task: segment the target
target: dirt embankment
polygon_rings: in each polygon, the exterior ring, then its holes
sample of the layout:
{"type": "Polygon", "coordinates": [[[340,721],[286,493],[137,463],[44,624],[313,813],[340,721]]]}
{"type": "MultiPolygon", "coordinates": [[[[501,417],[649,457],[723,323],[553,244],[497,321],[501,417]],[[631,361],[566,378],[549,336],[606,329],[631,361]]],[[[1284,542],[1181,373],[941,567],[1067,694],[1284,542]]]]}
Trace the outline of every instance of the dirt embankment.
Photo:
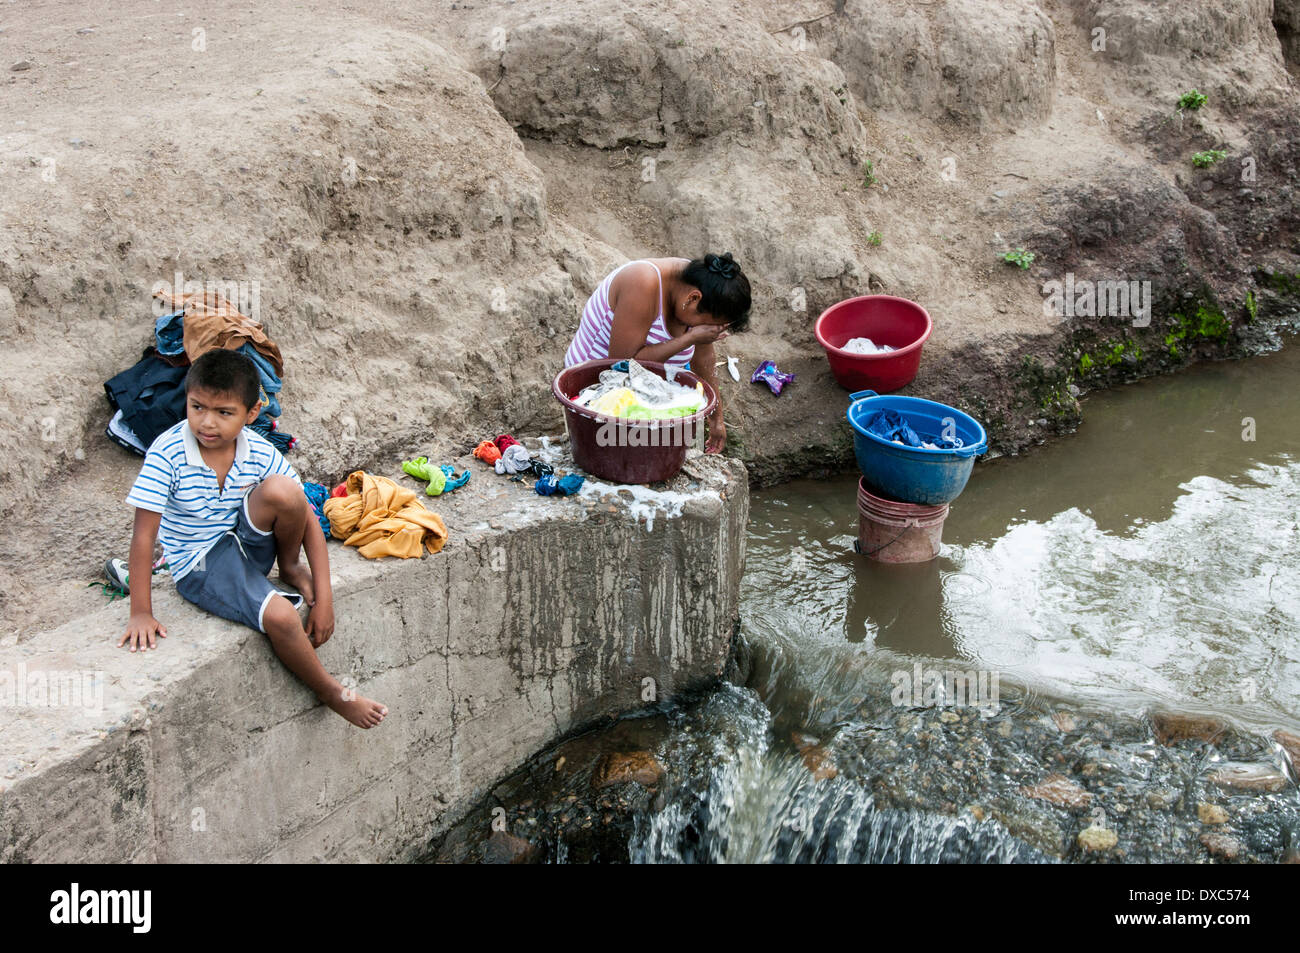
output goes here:
{"type": "Polygon", "coordinates": [[[334,3],[205,4],[201,12],[151,0],[69,7],[49,1],[9,9],[0,24],[0,342],[4,376],[0,493],[9,530],[0,583],[4,633],[29,634],[103,598],[85,586],[106,556],[125,552],[131,515],[121,501],[139,461],[106,442],[102,382],[134,361],[151,336],[150,288],[164,280],[257,282],[261,318],[287,356],[283,426],[302,440],[292,459],[304,475],[330,480],[359,465],[391,472],[403,456],[461,449],[492,431],[555,432],[562,423],[548,390],[586,297],[609,268],[630,257],[732,250],[755,286],[754,330],[723,345],[746,368],[769,356],[800,379],[778,399],[756,385],[724,383],[731,448],[763,483],[846,463],[845,393],[834,385],[810,329],[823,307],[850,295],[883,290],[923,302],[937,323],[912,393],[956,403],[987,421],[1001,450],[1015,451],[1077,423],[1079,390],[1241,349],[1268,336],[1262,327],[1295,306],[1300,287],[1297,227],[1296,3],[1223,0],[1192,5],[1114,0],[907,3],[558,0],[349,7],[334,3]],[[1134,329],[1129,318],[1045,317],[1043,283],[1087,279],[1152,281],[1152,324],[1134,329]],[[1210,98],[1201,111],[1175,110],[1179,96],[1194,86],[1210,98]],[[998,259],[1017,245],[1037,255],[1027,272],[998,259]],[[1225,156],[1206,170],[1192,166],[1192,153],[1219,149],[1225,156]]]}

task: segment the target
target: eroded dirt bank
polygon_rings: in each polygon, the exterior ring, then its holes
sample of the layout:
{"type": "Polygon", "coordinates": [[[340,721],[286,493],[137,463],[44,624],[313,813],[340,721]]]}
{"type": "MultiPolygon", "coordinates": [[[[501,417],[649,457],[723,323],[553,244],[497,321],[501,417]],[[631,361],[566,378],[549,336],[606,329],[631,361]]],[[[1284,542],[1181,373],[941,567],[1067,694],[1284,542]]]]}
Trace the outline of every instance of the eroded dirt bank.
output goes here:
{"type": "Polygon", "coordinates": [[[849,454],[844,405],[810,329],[821,309],[849,295],[883,290],[922,302],[937,324],[912,392],[957,404],[987,423],[1000,450],[1015,452],[1076,424],[1081,390],[1268,344],[1271,324],[1295,310],[1300,284],[1297,250],[1296,2],[1259,0],[975,3],[747,2],[575,0],[374,5],[363,11],[333,3],[185,6],[134,0],[69,8],[53,2],[22,5],[1,20],[0,319],[6,424],[0,431],[0,499],[10,529],[0,577],[4,633],[24,639],[103,602],[86,584],[129,540],[130,513],[121,502],[139,461],[106,441],[102,381],[131,364],[150,339],[150,287],[180,273],[185,279],[258,282],[261,318],[286,355],[283,426],[302,440],[291,459],[303,475],[329,481],[358,466],[393,473],[402,457],[459,453],[490,432],[555,433],[561,421],[547,390],[587,295],[610,268],[629,257],[732,250],[755,284],[754,330],[723,345],[748,368],[770,356],[799,379],[780,399],[751,384],[725,385],[731,447],[758,484],[844,466],[849,454]],[[1082,279],[1152,281],[1152,321],[1044,315],[1044,282],[1082,279]],[[1028,271],[1006,265],[998,256],[1020,246],[1037,256],[1028,271]],[[1174,107],[1193,86],[1210,98],[1198,112],[1174,107]],[[1218,149],[1224,158],[1198,170],[1191,155],[1218,149]]]}

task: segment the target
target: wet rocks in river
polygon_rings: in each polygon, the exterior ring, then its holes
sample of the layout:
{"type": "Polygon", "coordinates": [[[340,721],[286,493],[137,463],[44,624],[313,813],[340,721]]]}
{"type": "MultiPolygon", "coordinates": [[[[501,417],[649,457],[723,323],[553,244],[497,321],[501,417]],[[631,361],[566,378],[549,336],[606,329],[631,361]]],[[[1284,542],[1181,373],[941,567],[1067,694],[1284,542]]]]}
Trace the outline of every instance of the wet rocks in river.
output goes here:
{"type": "MultiPolygon", "coordinates": [[[[1062,708],[1003,690],[1004,708],[992,719],[959,708],[900,708],[889,701],[888,674],[867,669],[853,687],[851,708],[822,710],[820,700],[788,718],[774,717],[751,690],[725,683],[713,693],[663,714],[626,720],[555,746],[494,790],[457,831],[430,844],[435,859],[483,859],[498,805],[505,807],[505,831],[537,846],[541,862],[716,861],[722,858],[798,862],[1063,861],[1073,863],[1148,862],[1276,862],[1298,857],[1292,827],[1300,833],[1300,808],[1289,787],[1248,792],[1214,783],[1214,771],[1236,780],[1257,776],[1232,766],[1266,766],[1276,755],[1275,737],[1238,732],[1209,719],[1163,721],[1160,729],[1169,746],[1154,743],[1151,719],[1069,713],[1075,724],[1054,716],[1062,708]],[[798,832],[782,823],[792,816],[818,819],[798,832]],[[837,775],[817,780],[818,772],[833,767],[837,775]]],[[[758,651],[753,661],[756,678],[771,679],[771,660],[758,651]]]]}
{"type": "Polygon", "coordinates": [[[482,852],[482,862],[492,864],[527,864],[536,861],[537,847],[525,839],[511,835],[503,831],[496,831],[487,839],[482,852]]]}
{"type": "Polygon", "coordinates": [[[1157,740],[1161,745],[1172,745],[1182,741],[1191,740],[1213,742],[1225,732],[1226,726],[1216,719],[1201,715],[1171,712],[1156,712],[1151,715],[1152,726],[1157,740]]]}
{"type": "Polygon", "coordinates": [[[1176,804],[1180,797],[1179,792],[1169,789],[1161,789],[1146,793],[1146,800],[1149,807],[1158,810],[1163,810],[1171,807],[1176,804]]]}
{"type": "Polygon", "coordinates": [[[1221,788],[1245,792],[1263,792],[1274,793],[1282,791],[1288,784],[1287,778],[1279,771],[1271,765],[1254,763],[1240,763],[1228,762],[1209,773],[1208,780],[1221,788]]]}
{"type": "Polygon", "coordinates": [[[592,784],[597,789],[627,782],[635,782],[647,787],[655,785],[665,773],[662,765],[648,752],[640,751],[627,753],[610,753],[603,758],[593,775],[592,784]]]}
{"type": "Polygon", "coordinates": [[[839,770],[825,749],[819,743],[815,736],[799,732],[792,732],[792,740],[802,757],[804,765],[816,781],[830,780],[838,776],[839,770]]]}
{"type": "Polygon", "coordinates": [[[1221,806],[1206,802],[1202,802],[1197,804],[1197,818],[1204,825],[1218,825],[1227,823],[1229,819],[1227,811],[1221,806]]]}
{"type": "Polygon", "coordinates": [[[1052,714],[1052,718],[1058,729],[1066,734],[1075,731],[1077,727],[1077,722],[1074,716],[1070,712],[1062,710],[1058,710],[1052,714]]]}
{"type": "Polygon", "coordinates": [[[1090,793],[1063,775],[1056,774],[1035,785],[1022,787],[1020,792],[1031,798],[1041,799],[1065,808],[1084,808],[1090,804],[1092,797],[1090,793]]]}
{"type": "Polygon", "coordinates": [[[1227,860],[1237,860],[1243,849],[1242,843],[1236,838],[1224,833],[1205,833],[1200,836],[1200,842],[1212,855],[1227,860]]]}
{"type": "Polygon", "coordinates": [[[1300,735],[1281,729],[1279,729],[1273,733],[1273,738],[1284,750],[1288,756],[1291,764],[1296,771],[1300,773],[1300,735]]]}
{"type": "Polygon", "coordinates": [[[1085,850],[1097,852],[1109,850],[1115,847],[1118,842],[1118,835],[1114,830],[1096,825],[1092,825],[1080,832],[1077,838],[1078,845],[1085,850]]]}

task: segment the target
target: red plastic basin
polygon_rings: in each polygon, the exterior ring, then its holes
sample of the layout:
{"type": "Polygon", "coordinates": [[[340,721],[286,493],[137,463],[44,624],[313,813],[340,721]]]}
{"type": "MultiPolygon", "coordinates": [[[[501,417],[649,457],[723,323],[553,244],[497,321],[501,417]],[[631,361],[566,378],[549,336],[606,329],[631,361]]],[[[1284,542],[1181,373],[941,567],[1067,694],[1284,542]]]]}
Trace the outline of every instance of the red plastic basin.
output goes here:
{"type": "Polygon", "coordinates": [[[866,295],[845,300],[829,307],[817,319],[814,330],[818,341],[826,351],[831,370],[838,383],[849,391],[870,389],[882,393],[898,390],[912,381],[918,372],[923,344],[930,335],[933,325],[928,312],[918,304],[907,299],[889,295],[866,295]],[[856,337],[869,337],[876,345],[891,345],[897,350],[884,354],[852,354],[841,349],[845,343],[856,337]]]}
{"type": "MultiPolygon", "coordinates": [[[[686,451],[695,445],[699,435],[705,432],[707,416],[717,407],[717,394],[708,382],[702,382],[707,400],[704,409],[691,416],[652,421],[628,420],[594,412],[578,405],[572,399],[586,387],[597,382],[600,373],[619,362],[615,359],[599,359],[564,368],[555,378],[552,387],[553,395],[563,405],[574,463],[591,475],[617,483],[642,484],[666,480],[676,475],[684,463],[686,451]]],[[[692,388],[702,379],[690,371],[678,370],[674,380],[692,388]]],[[[664,376],[664,363],[639,361],[642,366],[664,376]]]]}

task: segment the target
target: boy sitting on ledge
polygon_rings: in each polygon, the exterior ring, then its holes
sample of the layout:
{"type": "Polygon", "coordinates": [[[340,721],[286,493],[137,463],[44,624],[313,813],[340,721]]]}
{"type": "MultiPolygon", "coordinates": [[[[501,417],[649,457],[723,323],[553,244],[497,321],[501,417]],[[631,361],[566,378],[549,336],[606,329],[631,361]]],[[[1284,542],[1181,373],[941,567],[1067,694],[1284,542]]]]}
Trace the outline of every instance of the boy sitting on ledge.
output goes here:
{"type": "Polygon", "coordinates": [[[156,636],[166,637],[166,630],[152,615],[150,583],[154,545],[160,529],[163,549],[180,596],[200,607],[268,634],[277,657],[329,707],[360,728],[377,726],[387,714],[387,707],[351,692],[325,670],[314,651],[333,633],[334,617],[325,538],[305,496],[298,475],[269,441],[247,428],[260,413],[258,372],[251,361],[234,351],[214,349],[198,357],[186,378],[187,418],[164,432],[152,444],[126,502],[136,507],[127,578],[145,582],[130,587],[131,617],[119,647],[130,642],[130,651],[156,647],[156,636]],[[284,593],[272,586],[267,575],[278,556],[280,578],[302,594],[284,593]],[[305,629],[297,612],[304,601],[311,607],[305,629]],[[308,567],[298,562],[301,549],[305,549],[308,567]]]}

